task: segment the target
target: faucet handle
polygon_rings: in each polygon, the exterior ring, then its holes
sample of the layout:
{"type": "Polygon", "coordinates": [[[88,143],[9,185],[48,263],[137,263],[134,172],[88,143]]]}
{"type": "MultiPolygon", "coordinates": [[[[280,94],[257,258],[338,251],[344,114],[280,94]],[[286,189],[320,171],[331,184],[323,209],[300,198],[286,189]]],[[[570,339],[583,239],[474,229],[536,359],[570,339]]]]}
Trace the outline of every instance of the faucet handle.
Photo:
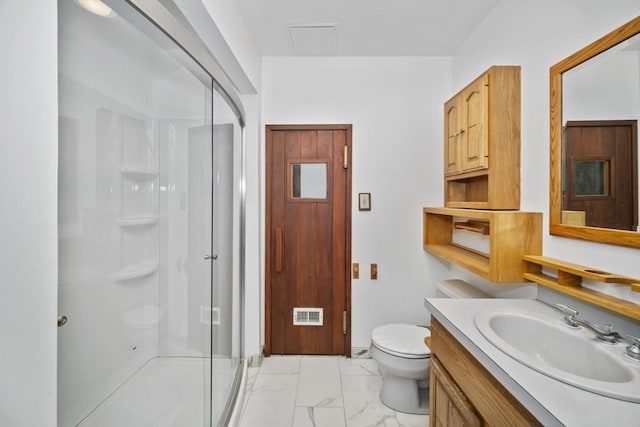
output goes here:
{"type": "Polygon", "coordinates": [[[627,338],[631,344],[631,345],[626,348],[626,355],[635,360],[640,362],[640,338],[635,336],[630,335],[626,335],[625,338],[627,338]]]}
{"type": "Polygon", "coordinates": [[[577,321],[575,317],[578,313],[578,311],[568,306],[558,303],[554,303],[553,307],[558,310],[565,314],[564,321],[566,325],[572,328],[579,328],[579,324],[575,322],[577,321]]]}
{"type": "Polygon", "coordinates": [[[552,306],[556,309],[560,311],[564,314],[570,316],[576,316],[579,312],[576,310],[570,307],[560,303],[556,303],[552,306]]]}

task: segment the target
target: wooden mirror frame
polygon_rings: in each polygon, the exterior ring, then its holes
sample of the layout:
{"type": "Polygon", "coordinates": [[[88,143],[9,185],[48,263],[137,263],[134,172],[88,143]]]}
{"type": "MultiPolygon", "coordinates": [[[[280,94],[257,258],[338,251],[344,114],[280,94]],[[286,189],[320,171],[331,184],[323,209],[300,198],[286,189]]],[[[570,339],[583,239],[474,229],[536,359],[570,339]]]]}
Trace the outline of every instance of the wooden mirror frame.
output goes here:
{"type": "Polygon", "coordinates": [[[640,16],[637,17],[556,64],[550,68],[550,234],[560,236],[631,247],[640,248],[640,232],[562,224],[562,181],[562,74],[629,38],[640,33],[640,16]]]}

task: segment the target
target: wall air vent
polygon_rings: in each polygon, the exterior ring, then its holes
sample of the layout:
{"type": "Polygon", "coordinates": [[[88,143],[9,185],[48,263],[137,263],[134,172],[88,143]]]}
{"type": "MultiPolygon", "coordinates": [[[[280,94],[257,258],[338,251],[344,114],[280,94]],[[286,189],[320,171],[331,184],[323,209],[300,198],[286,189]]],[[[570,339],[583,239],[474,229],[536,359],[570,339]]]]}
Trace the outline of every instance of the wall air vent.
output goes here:
{"type": "Polygon", "coordinates": [[[323,326],[323,308],[307,308],[293,307],[293,325],[306,326],[323,326]]]}

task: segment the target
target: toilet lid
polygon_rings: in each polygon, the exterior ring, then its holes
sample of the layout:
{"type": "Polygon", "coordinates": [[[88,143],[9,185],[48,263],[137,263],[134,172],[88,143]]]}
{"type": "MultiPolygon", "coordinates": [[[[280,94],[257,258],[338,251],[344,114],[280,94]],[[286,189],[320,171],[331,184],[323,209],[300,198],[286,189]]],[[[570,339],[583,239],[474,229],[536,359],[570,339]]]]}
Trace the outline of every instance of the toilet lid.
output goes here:
{"type": "Polygon", "coordinates": [[[425,345],[424,338],[430,336],[430,332],[427,328],[414,325],[402,324],[389,324],[375,328],[372,333],[371,338],[374,345],[384,352],[397,356],[407,358],[427,358],[430,354],[430,349],[425,345]]]}

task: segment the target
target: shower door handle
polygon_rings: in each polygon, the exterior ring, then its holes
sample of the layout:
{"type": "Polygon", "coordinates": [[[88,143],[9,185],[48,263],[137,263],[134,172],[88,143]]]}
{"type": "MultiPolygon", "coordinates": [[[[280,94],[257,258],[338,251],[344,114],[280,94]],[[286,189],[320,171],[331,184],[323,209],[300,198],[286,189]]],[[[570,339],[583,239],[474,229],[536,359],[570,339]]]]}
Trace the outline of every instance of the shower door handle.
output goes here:
{"type": "Polygon", "coordinates": [[[218,256],[219,255],[214,255],[206,254],[208,255],[204,255],[204,259],[207,260],[217,260],[218,256]]]}

